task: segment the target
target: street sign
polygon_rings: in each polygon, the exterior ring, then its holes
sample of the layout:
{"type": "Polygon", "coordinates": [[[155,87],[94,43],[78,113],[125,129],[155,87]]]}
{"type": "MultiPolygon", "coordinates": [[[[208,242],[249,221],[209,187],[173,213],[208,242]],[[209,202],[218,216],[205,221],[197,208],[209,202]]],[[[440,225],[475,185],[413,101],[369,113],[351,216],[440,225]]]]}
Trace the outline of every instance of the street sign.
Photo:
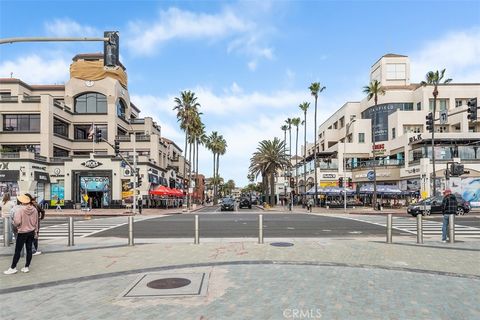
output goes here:
{"type": "Polygon", "coordinates": [[[448,111],[446,110],[441,110],[439,116],[440,114],[440,124],[447,124],[448,118],[448,111]]]}

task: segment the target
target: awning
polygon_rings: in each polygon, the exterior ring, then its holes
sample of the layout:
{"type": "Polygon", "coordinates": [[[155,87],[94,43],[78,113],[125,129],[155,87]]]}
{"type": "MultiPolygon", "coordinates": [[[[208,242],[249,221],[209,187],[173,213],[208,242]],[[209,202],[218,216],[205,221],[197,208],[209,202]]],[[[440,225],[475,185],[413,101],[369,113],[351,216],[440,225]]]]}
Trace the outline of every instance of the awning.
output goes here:
{"type": "Polygon", "coordinates": [[[12,181],[17,182],[19,181],[20,171],[18,170],[0,170],[0,181],[5,182],[10,182],[12,181]]]}
{"type": "Polygon", "coordinates": [[[174,188],[172,188],[171,191],[172,191],[172,195],[176,196],[177,197],[183,197],[184,195],[182,191],[178,189],[174,188]]]}
{"type": "MultiPolygon", "coordinates": [[[[397,186],[389,185],[377,185],[377,194],[381,194],[400,195],[402,194],[402,192],[397,186]]],[[[366,186],[362,186],[359,191],[360,194],[373,194],[373,185],[370,185],[366,186]]]]}
{"type": "Polygon", "coordinates": [[[41,172],[37,171],[34,171],[34,177],[35,181],[45,183],[50,183],[50,178],[48,173],[41,172]]]}
{"type": "Polygon", "coordinates": [[[173,191],[169,188],[162,185],[161,185],[156,188],[152,190],[149,191],[149,194],[163,196],[168,196],[173,195],[173,191]]]}

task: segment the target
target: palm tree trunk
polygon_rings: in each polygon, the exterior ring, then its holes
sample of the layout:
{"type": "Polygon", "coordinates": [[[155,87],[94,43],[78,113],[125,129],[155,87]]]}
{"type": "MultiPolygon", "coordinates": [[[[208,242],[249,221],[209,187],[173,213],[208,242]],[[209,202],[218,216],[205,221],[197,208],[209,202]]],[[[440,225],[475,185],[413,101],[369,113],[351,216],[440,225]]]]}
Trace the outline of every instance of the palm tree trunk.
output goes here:
{"type": "MultiPolygon", "coordinates": [[[[195,188],[195,192],[198,193],[198,173],[199,172],[198,168],[199,156],[199,142],[197,139],[196,144],[196,173],[195,175],[196,179],[195,188]]],[[[197,193],[197,198],[198,196],[198,194],[197,193]]],[[[200,198],[203,198],[203,194],[202,197],[200,198]]]]}
{"type": "Polygon", "coordinates": [[[217,153],[216,169],[216,175],[217,179],[216,183],[218,184],[220,183],[219,176],[219,159],[220,153],[217,153]]]}
{"type": "MultiPolygon", "coordinates": [[[[186,128],[185,133],[185,140],[184,157],[184,167],[183,174],[184,182],[186,179],[186,167],[187,153],[187,149],[188,133],[186,128]]],[[[184,190],[186,187],[187,186],[184,186],[184,190]]]]}
{"type": "Polygon", "coordinates": [[[317,206],[318,191],[317,178],[317,100],[317,96],[315,96],[315,103],[314,124],[314,181],[315,187],[314,206],[317,206]]]}
{"type": "MultiPolygon", "coordinates": [[[[373,164],[374,184],[372,204],[372,205],[374,209],[376,208],[377,198],[377,186],[376,165],[376,158],[375,149],[376,139],[375,135],[376,127],[376,115],[374,112],[373,117],[373,123],[372,138],[373,144],[372,148],[373,158],[373,164]]],[[[376,110],[377,106],[377,95],[376,93],[374,98],[375,102],[375,105],[374,110],[376,110]]]]}
{"type": "Polygon", "coordinates": [[[191,185],[192,167],[192,147],[192,143],[189,143],[189,172],[188,187],[187,206],[187,207],[190,211],[191,200],[192,202],[190,190],[191,185]]]}
{"type": "Polygon", "coordinates": [[[274,173],[272,172],[270,176],[270,205],[273,206],[275,205],[275,184],[274,173]]]}
{"type": "Polygon", "coordinates": [[[307,112],[305,110],[304,115],[304,192],[308,191],[307,190],[306,175],[306,157],[307,159],[306,150],[306,129],[307,131],[306,124],[307,126],[306,119],[307,112]]]}
{"type": "Polygon", "coordinates": [[[213,155],[213,164],[212,181],[212,186],[213,198],[212,200],[213,204],[216,204],[216,195],[215,182],[216,184],[215,175],[215,163],[216,157],[215,152],[212,151],[213,155]]]}
{"type": "Polygon", "coordinates": [[[298,193],[298,166],[297,168],[298,162],[298,158],[297,160],[298,152],[298,125],[296,128],[296,151],[295,156],[296,154],[295,165],[295,189],[297,195],[298,193]]]}

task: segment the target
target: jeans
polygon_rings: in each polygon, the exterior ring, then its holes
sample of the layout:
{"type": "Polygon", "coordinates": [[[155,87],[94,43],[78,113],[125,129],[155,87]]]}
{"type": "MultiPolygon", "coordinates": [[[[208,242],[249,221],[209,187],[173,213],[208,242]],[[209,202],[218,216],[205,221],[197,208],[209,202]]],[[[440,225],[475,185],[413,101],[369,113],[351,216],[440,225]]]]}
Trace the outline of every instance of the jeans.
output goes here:
{"type": "Polygon", "coordinates": [[[443,217],[442,235],[442,241],[446,241],[447,239],[448,232],[449,220],[450,215],[446,214],[444,214],[443,217]]]}
{"type": "Polygon", "coordinates": [[[32,259],[32,246],[35,234],[35,230],[27,233],[18,233],[17,236],[16,241],[15,252],[11,266],[12,269],[16,268],[16,266],[20,258],[20,254],[25,244],[26,248],[26,262],[25,267],[29,267],[30,263],[32,259]]]}

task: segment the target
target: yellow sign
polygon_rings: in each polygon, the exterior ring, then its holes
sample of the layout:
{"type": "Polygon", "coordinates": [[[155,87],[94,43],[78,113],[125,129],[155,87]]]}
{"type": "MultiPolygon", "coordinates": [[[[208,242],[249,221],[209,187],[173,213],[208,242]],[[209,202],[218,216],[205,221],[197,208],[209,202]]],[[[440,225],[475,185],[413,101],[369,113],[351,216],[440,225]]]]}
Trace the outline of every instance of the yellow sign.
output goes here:
{"type": "Polygon", "coordinates": [[[83,197],[84,201],[87,202],[88,202],[88,200],[89,198],[87,194],[86,193],[83,197]]]}
{"type": "Polygon", "coordinates": [[[123,191],[122,194],[122,199],[129,198],[127,197],[132,197],[134,193],[132,189],[131,191],[123,191]]]}
{"type": "Polygon", "coordinates": [[[326,181],[324,182],[320,182],[320,186],[321,188],[328,187],[333,187],[338,186],[338,182],[336,181],[326,181]]]}
{"type": "Polygon", "coordinates": [[[426,191],[422,191],[421,194],[422,199],[426,199],[427,197],[427,192],[426,191]]]}

